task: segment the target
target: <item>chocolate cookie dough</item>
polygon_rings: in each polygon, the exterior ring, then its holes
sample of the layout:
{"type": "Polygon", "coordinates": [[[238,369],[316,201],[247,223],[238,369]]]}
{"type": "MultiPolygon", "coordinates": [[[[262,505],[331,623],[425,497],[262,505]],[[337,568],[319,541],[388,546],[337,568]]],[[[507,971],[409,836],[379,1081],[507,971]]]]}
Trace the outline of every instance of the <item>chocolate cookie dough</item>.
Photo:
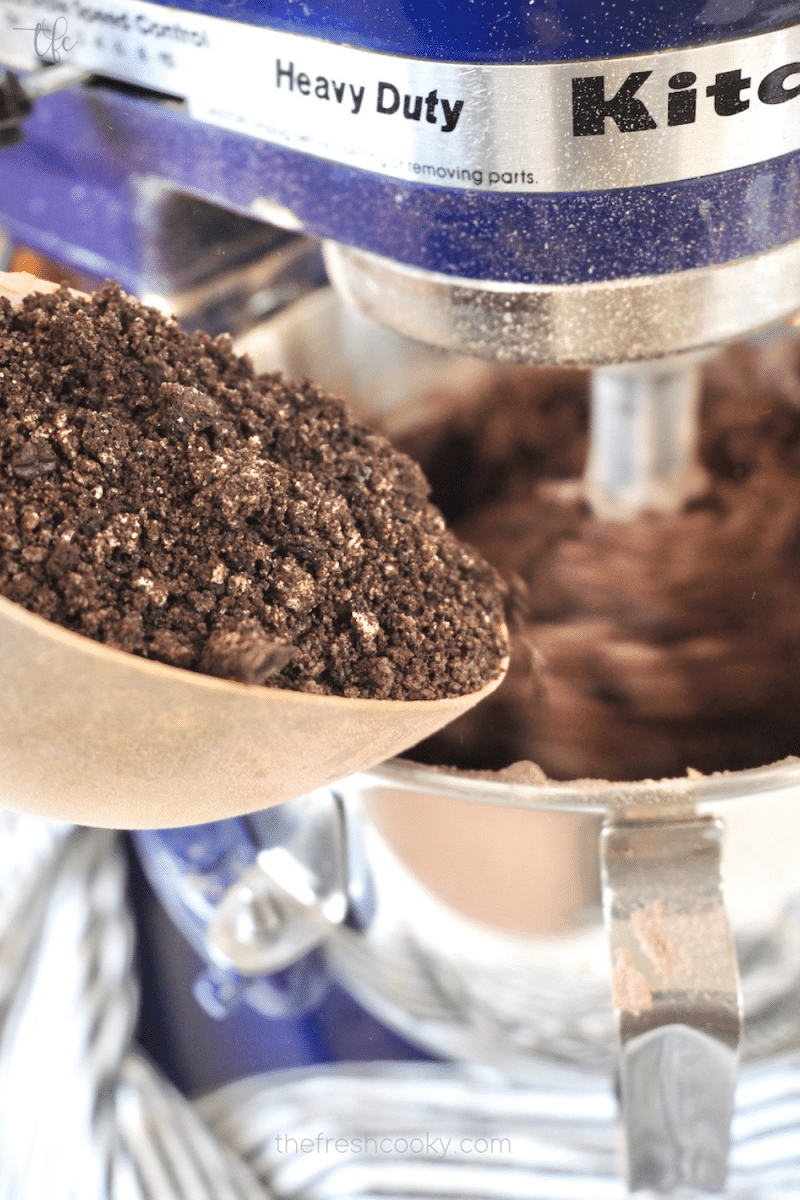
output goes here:
{"type": "Polygon", "coordinates": [[[348,697],[435,699],[472,693],[497,676],[505,650],[500,583],[494,571],[446,530],[418,467],[380,436],[352,420],[342,404],[308,383],[287,383],[276,375],[256,377],[249,360],[234,355],[230,339],[185,334],[175,323],[108,286],[88,300],[67,291],[31,295],[17,308],[0,299],[0,593],[39,615],[119,650],[238,681],[348,697]]]}
{"type": "Polygon", "coordinates": [[[491,698],[412,753],[422,760],[475,768],[497,768],[529,758],[555,779],[588,777],[630,780],[757,766],[800,751],[800,389],[797,350],[777,371],[767,356],[741,346],[728,351],[706,372],[700,455],[710,477],[707,491],[674,516],[650,514],[628,523],[598,522],[579,498],[578,483],[586,445],[587,378],[576,372],[516,372],[503,379],[496,392],[445,425],[421,431],[406,443],[441,490],[440,497],[458,535],[476,546],[507,580],[513,663],[506,681],[491,698]],[[451,479],[459,461],[469,465],[461,494],[451,479]]]}

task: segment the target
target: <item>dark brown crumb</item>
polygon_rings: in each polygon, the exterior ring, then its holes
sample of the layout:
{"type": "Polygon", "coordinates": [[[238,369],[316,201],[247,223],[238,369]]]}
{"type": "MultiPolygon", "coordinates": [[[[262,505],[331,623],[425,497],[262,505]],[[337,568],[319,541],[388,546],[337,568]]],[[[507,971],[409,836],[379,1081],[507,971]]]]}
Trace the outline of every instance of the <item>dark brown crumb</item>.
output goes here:
{"type": "Polygon", "coordinates": [[[76,632],[137,655],[249,683],[348,697],[435,699],[472,693],[497,676],[505,650],[501,589],[495,572],[446,530],[420,469],[379,435],[350,418],[343,404],[309,383],[286,383],[277,375],[256,377],[249,360],[234,355],[230,339],[186,334],[173,322],[108,285],[88,301],[66,291],[28,296],[19,309],[0,299],[0,471],[5,482],[0,503],[0,593],[31,611],[76,632]]]}

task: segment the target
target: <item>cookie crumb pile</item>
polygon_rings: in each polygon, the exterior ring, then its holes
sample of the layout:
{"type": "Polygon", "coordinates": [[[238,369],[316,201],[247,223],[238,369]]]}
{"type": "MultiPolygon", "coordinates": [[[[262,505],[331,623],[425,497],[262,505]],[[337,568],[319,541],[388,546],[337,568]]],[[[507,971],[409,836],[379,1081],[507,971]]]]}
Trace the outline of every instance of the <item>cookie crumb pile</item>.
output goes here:
{"type": "Polygon", "coordinates": [[[350,418],[344,405],[308,382],[288,383],[276,375],[256,376],[249,359],[236,356],[228,336],[187,335],[176,323],[108,285],[89,299],[67,291],[27,296],[19,308],[0,298],[0,594],[61,626],[135,655],[241,682],[351,698],[425,700],[470,694],[498,676],[506,649],[501,586],[495,571],[446,529],[419,468],[381,436],[350,418]]]}

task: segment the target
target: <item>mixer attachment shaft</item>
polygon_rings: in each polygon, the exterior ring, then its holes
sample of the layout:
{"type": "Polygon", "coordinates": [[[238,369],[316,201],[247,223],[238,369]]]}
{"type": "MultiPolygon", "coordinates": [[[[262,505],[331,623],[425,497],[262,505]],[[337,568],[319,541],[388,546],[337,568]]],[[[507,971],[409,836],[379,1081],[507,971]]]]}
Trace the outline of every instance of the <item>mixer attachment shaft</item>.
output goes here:
{"type": "Polygon", "coordinates": [[[696,458],[701,355],[683,355],[650,362],[599,367],[593,371],[591,386],[591,428],[590,449],[584,479],[584,494],[598,519],[628,520],[645,511],[675,512],[702,489],[706,477],[696,458]]]}

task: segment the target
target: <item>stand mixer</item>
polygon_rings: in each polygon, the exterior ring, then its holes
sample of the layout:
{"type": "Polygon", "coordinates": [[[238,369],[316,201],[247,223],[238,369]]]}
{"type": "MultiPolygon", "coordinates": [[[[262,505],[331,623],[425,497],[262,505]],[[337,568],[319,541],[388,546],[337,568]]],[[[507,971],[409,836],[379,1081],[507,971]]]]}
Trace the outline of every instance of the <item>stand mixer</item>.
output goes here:
{"type": "MultiPolygon", "coordinates": [[[[327,272],[340,294],[398,333],[466,355],[498,361],[593,366],[591,451],[582,487],[597,516],[614,519],[679,508],[703,482],[694,457],[699,362],[713,347],[782,319],[800,307],[800,123],[800,26],[794,5],[701,3],[636,10],[571,3],[482,3],[454,13],[415,3],[385,5],[367,17],[358,5],[224,4],[169,8],[146,2],[101,7],[3,0],[2,57],[33,93],[38,78],[69,64],[75,72],[19,119],[23,139],[0,155],[0,220],[8,238],[73,267],[87,283],[108,273],[143,298],[195,318],[212,297],[231,296],[238,326],[318,278],[307,244],[274,231],[303,232],[324,241],[327,272]]],[[[721,829],[703,803],[714,786],[534,789],[522,797],[511,780],[502,799],[487,783],[484,799],[604,815],[605,904],[619,976],[615,995],[623,1047],[621,1077],[631,1187],[720,1189],[723,1183],[741,1018],[737,969],[719,884],[721,829]],[[678,926],[703,930],[702,945],[669,988],[652,941],[676,939],[678,926]],[[669,1091],[680,1077],[690,1081],[673,1104],[669,1091]],[[652,931],[667,897],[666,924],[652,931]]],[[[225,861],[212,906],[193,918],[195,942],[214,965],[203,986],[209,1008],[245,994],[252,979],[281,970],[331,931],[316,912],[345,890],[351,930],[369,929],[374,902],[356,831],[362,782],[325,799],[316,794],[244,851],[238,831],[181,835],[140,834],[139,846],[153,873],[206,874],[225,861]],[[316,864],[320,845],[350,846],[318,878],[320,893],[294,911],[313,931],[288,954],[257,932],[277,887],[291,894],[291,863],[316,864]]],[[[733,784],[734,792],[791,787],[792,766],[733,784]]],[[[384,787],[420,791],[400,770],[384,787]]],[[[370,988],[339,972],[367,1004],[370,988]]]]}

